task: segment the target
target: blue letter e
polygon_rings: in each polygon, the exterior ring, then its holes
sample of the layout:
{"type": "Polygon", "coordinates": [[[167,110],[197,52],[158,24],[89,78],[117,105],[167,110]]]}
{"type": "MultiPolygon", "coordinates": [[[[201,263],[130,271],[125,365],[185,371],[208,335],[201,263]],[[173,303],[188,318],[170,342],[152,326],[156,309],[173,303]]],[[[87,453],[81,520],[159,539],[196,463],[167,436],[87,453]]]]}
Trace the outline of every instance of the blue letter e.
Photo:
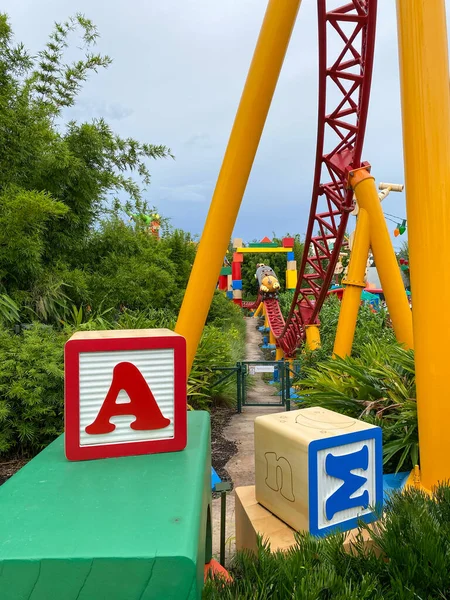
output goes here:
{"type": "Polygon", "coordinates": [[[358,496],[354,496],[355,493],[368,479],[350,472],[355,469],[359,469],[368,470],[369,454],[367,444],[360,450],[349,454],[336,456],[328,454],[325,461],[325,467],[326,473],[330,476],[343,480],[343,484],[326,500],[326,516],[328,520],[332,519],[336,513],[350,508],[361,507],[367,509],[369,502],[369,494],[367,490],[358,496]]]}

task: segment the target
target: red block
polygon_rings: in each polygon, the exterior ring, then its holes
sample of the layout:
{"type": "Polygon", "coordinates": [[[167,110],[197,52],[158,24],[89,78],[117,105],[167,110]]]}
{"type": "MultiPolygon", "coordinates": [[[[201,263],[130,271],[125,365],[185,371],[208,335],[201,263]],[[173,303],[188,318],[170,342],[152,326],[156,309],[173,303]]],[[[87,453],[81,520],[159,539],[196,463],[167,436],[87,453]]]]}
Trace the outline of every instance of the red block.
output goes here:
{"type": "Polygon", "coordinates": [[[218,286],[219,284],[219,290],[221,290],[226,291],[228,286],[227,277],[227,275],[222,275],[220,276],[219,277],[219,281],[218,286]]]}
{"type": "Polygon", "coordinates": [[[242,253],[233,253],[233,262],[240,263],[241,263],[244,261],[244,257],[242,253]]]}
{"type": "Polygon", "coordinates": [[[282,239],[282,243],[283,247],[288,248],[293,248],[294,246],[295,239],[291,237],[287,237],[282,239]]]}
{"type": "Polygon", "coordinates": [[[240,306],[241,308],[242,306],[242,299],[240,299],[235,298],[233,299],[233,303],[234,303],[240,306]]]}
{"type": "Polygon", "coordinates": [[[241,263],[239,262],[233,262],[232,265],[232,280],[237,281],[235,280],[240,280],[242,279],[241,274],[241,263]]]}
{"type": "Polygon", "coordinates": [[[186,351],[186,340],[167,329],[78,332],[65,344],[65,456],[70,460],[85,460],[164,452],[180,451],[185,448],[187,436],[186,351]]]}

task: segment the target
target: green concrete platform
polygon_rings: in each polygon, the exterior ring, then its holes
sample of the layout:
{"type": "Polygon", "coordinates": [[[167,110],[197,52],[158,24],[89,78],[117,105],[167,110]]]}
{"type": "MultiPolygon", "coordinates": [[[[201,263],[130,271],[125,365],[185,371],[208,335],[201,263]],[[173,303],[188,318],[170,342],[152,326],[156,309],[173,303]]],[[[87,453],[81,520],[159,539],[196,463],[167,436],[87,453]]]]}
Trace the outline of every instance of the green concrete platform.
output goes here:
{"type": "Polygon", "coordinates": [[[23,468],[0,488],[0,600],[193,600],[201,597],[204,564],[210,560],[211,546],[210,514],[211,492],[210,424],[208,412],[188,412],[188,446],[182,452],[70,463],[65,457],[63,435],[23,468]]]}

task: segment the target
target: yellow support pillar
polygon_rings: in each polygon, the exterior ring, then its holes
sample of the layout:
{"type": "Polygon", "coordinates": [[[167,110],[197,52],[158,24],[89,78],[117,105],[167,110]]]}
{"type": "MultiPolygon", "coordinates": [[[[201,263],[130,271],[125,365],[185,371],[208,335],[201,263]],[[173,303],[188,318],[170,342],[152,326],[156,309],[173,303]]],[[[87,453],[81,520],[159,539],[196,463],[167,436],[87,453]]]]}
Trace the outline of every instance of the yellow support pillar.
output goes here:
{"type": "Polygon", "coordinates": [[[255,312],[254,313],[253,317],[256,318],[260,317],[261,316],[263,312],[263,309],[264,305],[261,301],[257,308],[255,312]]]}
{"type": "Polygon", "coordinates": [[[270,0],[268,6],[226,151],[193,267],[180,311],[175,330],[187,339],[187,358],[188,374],[192,365],[217,282],[217,278],[230,239],[260,139],[300,5],[301,0],[270,0]]]}
{"type": "Polygon", "coordinates": [[[263,310],[264,320],[264,328],[269,329],[269,323],[266,309],[264,304],[263,310]]]}
{"type": "Polygon", "coordinates": [[[321,344],[319,327],[316,325],[308,325],[305,327],[306,331],[306,345],[309,350],[315,350],[319,348],[321,344]]]}
{"type": "Polygon", "coordinates": [[[359,208],[354,240],[350,258],[347,277],[342,283],[346,286],[344,292],[341,304],[337,329],[333,352],[333,356],[338,356],[343,358],[351,354],[358,313],[361,301],[361,292],[365,285],[365,274],[370,246],[370,241],[369,218],[366,209],[359,208]]]}
{"type": "Polygon", "coordinates": [[[276,339],[271,329],[270,328],[269,335],[269,343],[272,345],[276,345],[276,339]]]}
{"type": "Polygon", "coordinates": [[[412,316],[400,271],[382,210],[374,179],[366,168],[361,168],[350,172],[350,183],[355,192],[359,207],[367,212],[369,220],[370,243],[390,315],[397,340],[407,348],[413,348],[412,316]]]}
{"type": "Polygon", "coordinates": [[[439,481],[450,480],[450,388],[448,374],[450,339],[450,313],[448,303],[450,295],[450,279],[447,274],[450,243],[450,106],[448,48],[445,4],[444,0],[433,0],[413,2],[409,0],[397,0],[401,92],[407,216],[413,308],[414,338],[420,449],[420,477],[422,486],[430,491],[439,481]]]}
{"type": "Polygon", "coordinates": [[[275,359],[276,361],[281,360],[284,358],[284,353],[282,349],[278,347],[276,349],[275,359]]]}

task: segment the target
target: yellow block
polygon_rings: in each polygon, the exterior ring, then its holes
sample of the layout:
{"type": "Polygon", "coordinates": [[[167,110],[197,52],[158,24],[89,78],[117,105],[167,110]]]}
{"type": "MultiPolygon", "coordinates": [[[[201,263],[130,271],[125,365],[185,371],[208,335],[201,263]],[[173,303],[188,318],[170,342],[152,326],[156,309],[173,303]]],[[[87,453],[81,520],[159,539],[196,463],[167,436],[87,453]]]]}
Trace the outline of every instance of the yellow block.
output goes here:
{"type": "Polygon", "coordinates": [[[250,248],[244,247],[238,247],[235,252],[242,253],[268,253],[291,252],[293,248],[275,247],[250,248]]]}
{"type": "Polygon", "coordinates": [[[297,285],[297,271],[286,271],[286,289],[295,289],[297,285]]]}
{"type": "Polygon", "coordinates": [[[255,492],[257,501],[275,515],[296,530],[309,531],[315,535],[323,535],[339,527],[344,531],[355,527],[354,519],[361,518],[366,521],[373,520],[374,513],[371,507],[382,501],[382,472],[381,429],[357,420],[323,408],[314,407],[299,410],[262,416],[255,419],[255,492]],[[348,469],[349,496],[345,497],[339,490],[345,482],[338,476],[348,469]],[[352,487],[350,472],[356,469],[361,478],[357,480],[356,487],[352,487]]]}

